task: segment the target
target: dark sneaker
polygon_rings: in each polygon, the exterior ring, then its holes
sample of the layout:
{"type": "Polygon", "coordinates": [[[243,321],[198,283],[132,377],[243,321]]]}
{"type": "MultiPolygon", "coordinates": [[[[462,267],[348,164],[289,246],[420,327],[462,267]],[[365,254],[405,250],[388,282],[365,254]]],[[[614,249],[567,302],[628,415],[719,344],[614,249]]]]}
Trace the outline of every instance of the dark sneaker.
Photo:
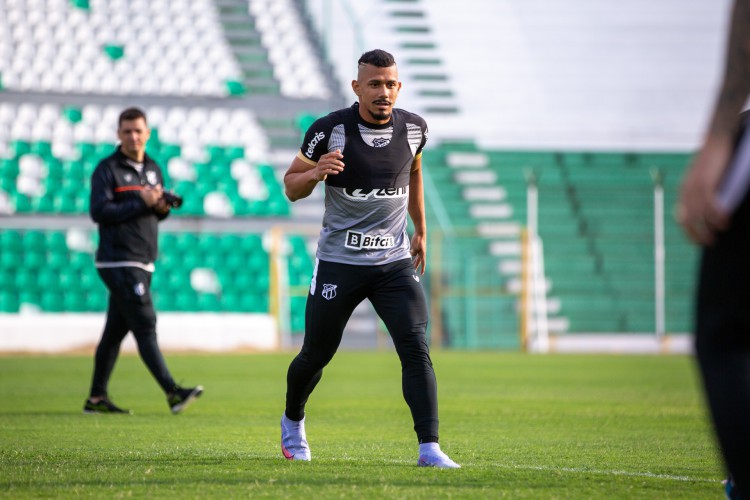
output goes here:
{"type": "Polygon", "coordinates": [[[201,395],[203,391],[203,387],[199,385],[193,388],[183,388],[179,387],[167,397],[168,404],[173,414],[178,414],[183,410],[193,401],[201,395]]]}
{"type": "Polygon", "coordinates": [[[118,407],[108,399],[105,398],[95,403],[90,399],[87,399],[83,409],[83,413],[88,414],[133,414],[130,410],[123,409],[118,407]]]}

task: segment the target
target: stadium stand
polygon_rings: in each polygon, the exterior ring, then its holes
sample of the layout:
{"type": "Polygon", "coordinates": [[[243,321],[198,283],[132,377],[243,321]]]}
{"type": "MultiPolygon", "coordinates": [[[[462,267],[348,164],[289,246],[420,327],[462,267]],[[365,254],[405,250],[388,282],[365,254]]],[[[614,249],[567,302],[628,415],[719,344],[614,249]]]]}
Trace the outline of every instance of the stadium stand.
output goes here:
{"type": "MultiPolygon", "coordinates": [[[[139,105],[147,111],[153,132],[146,151],[163,165],[166,186],[186,200],[162,231],[159,270],[155,275],[155,297],[160,311],[269,312],[269,254],[263,243],[271,226],[290,222],[291,211],[278,178],[287,165],[274,163],[274,151],[287,162],[294,155],[283,148],[299,142],[297,118],[329,108],[327,75],[320,73],[317,54],[309,54],[304,78],[316,86],[303,91],[276,75],[246,2],[233,0],[154,2],[40,0],[29,1],[0,0],[0,44],[0,212],[2,219],[0,310],[5,313],[103,311],[105,294],[93,265],[93,225],[88,222],[89,177],[99,160],[114,150],[117,115],[126,105],[139,105]],[[281,132],[269,134],[262,124],[277,119],[281,132]]],[[[286,235],[293,250],[286,259],[292,306],[291,330],[302,332],[304,304],[299,304],[313,267],[307,236],[286,235]]]]}
{"type": "Polygon", "coordinates": [[[4,88],[25,91],[58,92],[81,92],[112,95],[138,93],[153,95],[227,95],[241,78],[240,70],[222,33],[215,8],[210,0],[161,2],[93,0],[89,2],[72,2],[64,0],[20,1],[4,0],[0,6],[6,17],[6,28],[0,33],[0,43],[12,49],[3,71],[4,88]]]}
{"type": "MultiPolygon", "coordinates": [[[[458,235],[462,229],[478,236],[452,239],[459,267],[465,268],[466,254],[486,262],[474,278],[448,279],[460,283],[480,277],[488,280],[487,270],[496,269],[505,279],[493,275],[495,282],[492,287],[501,287],[510,295],[517,290],[521,250],[518,241],[521,226],[526,223],[526,192],[529,173],[535,174],[539,191],[539,231],[545,245],[546,276],[549,284],[550,328],[556,332],[622,332],[645,333],[654,331],[654,183],[651,171],[658,171],[663,176],[667,207],[673,206],[678,182],[689,158],[688,154],[615,152],[564,152],[487,150],[468,143],[444,144],[425,153],[426,172],[437,191],[440,207],[430,206],[434,226],[450,225],[458,235]],[[448,224],[434,214],[448,214],[448,224]]],[[[671,332],[686,332],[690,325],[689,305],[691,297],[695,251],[685,240],[676,224],[670,218],[665,220],[667,269],[666,328],[671,332]]]]}
{"type": "MultiPolygon", "coordinates": [[[[158,271],[154,276],[154,298],[158,310],[168,312],[212,311],[241,312],[267,312],[269,304],[269,255],[264,245],[263,235],[250,233],[162,232],[159,244],[164,250],[157,264],[158,271]]],[[[106,291],[93,266],[93,253],[96,243],[96,233],[89,230],[15,230],[5,229],[0,234],[0,313],[37,312],[78,312],[105,311],[107,303],[106,291]]],[[[298,287],[308,281],[313,269],[305,241],[301,236],[290,235],[287,240],[292,249],[288,273],[291,286],[298,287]]],[[[302,315],[293,315],[293,331],[303,331],[302,315]]],[[[299,300],[304,301],[304,295],[293,298],[292,309],[299,311],[299,300]]]]}
{"type": "MultiPolygon", "coordinates": [[[[149,109],[152,134],[147,151],[165,167],[166,183],[186,198],[185,208],[174,214],[180,216],[209,215],[219,217],[254,215],[288,215],[289,209],[272,166],[254,160],[267,156],[267,140],[250,110],[209,109],[201,107],[185,108],[174,106],[167,109],[156,107],[149,109]]],[[[103,107],[87,105],[80,108],[47,103],[43,105],[2,103],[0,107],[0,127],[9,130],[6,157],[2,159],[2,189],[9,201],[4,206],[6,212],[85,213],[88,209],[87,183],[98,161],[115,149],[111,138],[120,108],[113,105],[103,107]]]]}
{"type": "MultiPolygon", "coordinates": [[[[655,113],[642,135],[630,134],[632,121],[660,94],[651,91],[647,104],[592,109],[591,102],[613,97],[617,103],[628,103],[627,89],[634,84],[606,59],[598,59],[616,77],[592,79],[593,99],[571,78],[555,79],[563,63],[570,74],[590,67],[591,40],[607,29],[626,40],[644,7],[660,19],[669,11],[641,0],[625,8],[619,21],[597,7],[590,17],[579,16],[583,3],[536,12],[530,5],[511,9],[506,1],[483,5],[493,15],[480,18],[452,13],[447,1],[383,0],[343,3],[327,12],[318,0],[0,0],[0,301],[0,311],[8,313],[102,311],[104,290],[91,264],[95,236],[88,217],[88,179],[97,162],[114,148],[116,116],[128,104],[146,108],[153,131],[147,151],[163,165],[168,187],[185,197],[185,203],[164,226],[155,285],[159,311],[261,312],[270,310],[267,235],[272,226],[288,227],[288,279],[291,295],[291,330],[300,333],[315,240],[308,228],[319,225],[323,202],[322,190],[290,206],[279,179],[299,146],[301,134],[317,116],[350,103],[351,67],[371,42],[395,53],[406,88],[399,105],[424,115],[430,125],[430,142],[425,154],[425,188],[431,235],[431,261],[425,283],[444,345],[466,348],[519,348],[518,306],[521,263],[520,235],[526,223],[526,189],[529,173],[535,173],[540,191],[539,229],[544,242],[551,331],[559,334],[589,332],[654,332],[653,169],[662,173],[668,214],[689,153],[691,113],[699,104],[693,95],[703,80],[680,94],[675,114],[655,113]],[[502,33],[493,56],[504,71],[482,80],[481,91],[468,95],[462,90],[490,61],[465,46],[499,27],[492,19],[502,19],[502,33]],[[574,16],[581,34],[569,43],[586,56],[562,60],[557,30],[574,16]],[[556,100],[541,82],[558,81],[569,98],[556,100]],[[450,17],[466,38],[435,28],[450,17]],[[338,29],[318,36],[312,28],[329,23],[338,29]],[[607,134],[625,137],[621,147],[611,147],[607,134]],[[527,64],[540,59],[540,77],[527,64]],[[534,44],[523,44],[525,29],[533,35],[534,44]]],[[[667,332],[687,332],[695,255],[668,216],[666,223],[667,332]]],[[[690,41],[696,32],[688,21],[656,52],[663,55],[690,41]]],[[[685,16],[706,17],[708,5],[690,0],[685,16]]],[[[658,61],[648,59],[643,71],[653,71],[658,61]]],[[[710,46],[709,31],[698,41],[710,46]]]]}

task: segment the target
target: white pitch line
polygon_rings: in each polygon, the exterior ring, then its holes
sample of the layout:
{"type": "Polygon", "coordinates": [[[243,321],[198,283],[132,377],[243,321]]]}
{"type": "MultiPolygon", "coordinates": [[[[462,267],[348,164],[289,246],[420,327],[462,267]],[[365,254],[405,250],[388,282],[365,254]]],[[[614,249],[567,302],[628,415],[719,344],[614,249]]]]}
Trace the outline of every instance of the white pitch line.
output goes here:
{"type": "MultiPolygon", "coordinates": [[[[480,465],[475,463],[459,462],[464,467],[485,467],[488,465],[492,467],[507,469],[526,470],[531,470],[547,472],[565,472],[579,474],[594,474],[608,476],[641,477],[645,478],[660,479],[683,482],[697,482],[721,484],[722,479],[711,479],[665,474],[660,474],[648,472],[637,472],[618,470],[605,470],[578,468],[525,465],[494,463],[480,465]]],[[[412,465],[416,464],[417,460],[382,459],[382,462],[390,464],[401,464],[412,465]]],[[[364,460],[354,457],[340,457],[338,458],[327,458],[321,459],[321,461],[334,462],[338,461],[355,462],[364,460]]],[[[269,458],[269,456],[264,454],[251,454],[255,458],[269,458]]]]}
{"type": "Polygon", "coordinates": [[[645,472],[637,472],[617,470],[604,470],[577,468],[536,466],[525,465],[491,464],[496,467],[510,469],[533,470],[551,472],[555,472],[586,473],[590,474],[649,478],[662,479],[685,482],[694,482],[721,483],[721,480],[717,479],[696,478],[687,476],[683,476],[645,472]]]}

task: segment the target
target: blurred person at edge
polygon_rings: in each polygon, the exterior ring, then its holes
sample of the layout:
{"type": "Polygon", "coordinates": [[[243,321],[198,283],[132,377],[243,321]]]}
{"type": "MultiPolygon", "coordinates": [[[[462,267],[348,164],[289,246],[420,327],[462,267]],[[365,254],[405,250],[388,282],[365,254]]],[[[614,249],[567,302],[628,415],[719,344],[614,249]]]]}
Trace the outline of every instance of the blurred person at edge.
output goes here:
{"type": "Polygon", "coordinates": [[[750,498],[750,196],[746,190],[735,208],[721,202],[728,186],[725,180],[729,170],[750,168],[731,161],[740,135],[745,133],[740,114],[750,92],[750,0],[736,0],[732,7],[723,80],[704,141],[684,178],[676,211],[676,218],[689,238],[702,248],[695,307],[695,344],[697,361],[716,434],[729,477],[725,483],[727,498],[750,498]]]}

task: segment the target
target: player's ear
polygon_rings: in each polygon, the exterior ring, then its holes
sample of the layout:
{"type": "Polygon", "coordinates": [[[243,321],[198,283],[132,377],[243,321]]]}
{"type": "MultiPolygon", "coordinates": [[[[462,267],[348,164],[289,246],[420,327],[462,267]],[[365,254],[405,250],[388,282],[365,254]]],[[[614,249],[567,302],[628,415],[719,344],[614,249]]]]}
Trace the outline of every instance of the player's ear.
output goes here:
{"type": "Polygon", "coordinates": [[[360,89],[358,80],[352,80],[351,85],[354,92],[357,96],[361,96],[360,92],[359,88],[360,89]]]}

